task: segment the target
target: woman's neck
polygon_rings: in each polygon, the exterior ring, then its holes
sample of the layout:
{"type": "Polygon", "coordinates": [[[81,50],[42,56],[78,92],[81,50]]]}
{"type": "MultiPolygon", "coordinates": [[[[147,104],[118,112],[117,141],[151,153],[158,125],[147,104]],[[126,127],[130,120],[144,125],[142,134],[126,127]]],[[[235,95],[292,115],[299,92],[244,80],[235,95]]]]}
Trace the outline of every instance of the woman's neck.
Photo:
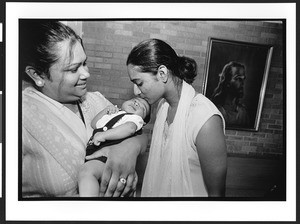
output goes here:
{"type": "Polygon", "coordinates": [[[173,83],[175,82],[172,82],[168,85],[166,93],[164,97],[169,104],[171,108],[172,108],[176,109],[179,103],[182,88],[182,84],[179,84],[178,86],[173,83]]]}
{"type": "Polygon", "coordinates": [[[173,122],[178,106],[180,98],[182,86],[182,84],[181,84],[177,86],[172,82],[172,85],[170,85],[167,91],[165,97],[164,97],[169,104],[170,106],[168,110],[167,121],[167,122],[169,125],[173,122]]]}

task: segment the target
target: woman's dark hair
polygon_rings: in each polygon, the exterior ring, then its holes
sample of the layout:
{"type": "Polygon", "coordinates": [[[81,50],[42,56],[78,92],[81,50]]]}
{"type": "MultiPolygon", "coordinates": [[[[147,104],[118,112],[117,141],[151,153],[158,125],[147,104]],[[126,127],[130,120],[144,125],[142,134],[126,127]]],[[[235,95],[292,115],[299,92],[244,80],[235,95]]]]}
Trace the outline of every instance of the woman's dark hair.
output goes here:
{"type": "Polygon", "coordinates": [[[184,80],[191,85],[197,75],[197,65],[194,59],[189,58],[184,56],[178,56],[172,47],[163,41],[158,39],[150,39],[142,42],[133,48],[128,57],[127,61],[127,65],[131,64],[140,68],[142,72],[149,72],[155,74],[157,73],[159,66],[164,65],[172,72],[173,76],[177,77],[182,80],[184,80]]]}
{"type": "Polygon", "coordinates": [[[25,72],[26,66],[30,66],[34,67],[38,75],[46,75],[47,78],[49,78],[49,68],[59,59],[59,55],[57,54],[59,50],[59,43],[65,40],[70,40],[70,48],[75,45],[76,41],[78,41],[82,44],[81,38],[69,27],[58,21],[52,20],[20,20],[19,25],[19,59],[20,63],[19,70],[20,74],[23,74],[23,79],[30,82],[34,83],[31,79],[25,72]]]}
{"type": "MultiPolygon", "coordinates": [[[[227,92],[228,85],[232,78],[233,74],[232,72],[233,72],[232,68],[240,68],[245,69],[245,66],[239,62],[231,61],[224,66],[221,73],[219,75],[219,82],[213,93],[211,97],[212,102],[216,105],[220,105],[225,100],[227,92]]],[[[235,99],[238,101],[235,103],[239,104],[239,99],[235,99]]]]}

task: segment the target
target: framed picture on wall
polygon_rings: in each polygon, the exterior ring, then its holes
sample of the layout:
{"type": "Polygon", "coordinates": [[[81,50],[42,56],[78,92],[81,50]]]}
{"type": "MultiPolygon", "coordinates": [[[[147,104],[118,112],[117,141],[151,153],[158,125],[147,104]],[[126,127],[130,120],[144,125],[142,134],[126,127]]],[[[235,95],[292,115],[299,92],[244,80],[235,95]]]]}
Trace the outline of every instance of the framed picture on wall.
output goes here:
{"type": "Polygon", "coordinates": [[[205,76],[203,89],[204,95],[210,99],[218,108],[224,117],[226,125],[226,129],[256,131],[258,131],[264,97],[272,54],[273,46],[226,40],[213,38],[209,38],[207,55],[205,69],[205,76]]]}

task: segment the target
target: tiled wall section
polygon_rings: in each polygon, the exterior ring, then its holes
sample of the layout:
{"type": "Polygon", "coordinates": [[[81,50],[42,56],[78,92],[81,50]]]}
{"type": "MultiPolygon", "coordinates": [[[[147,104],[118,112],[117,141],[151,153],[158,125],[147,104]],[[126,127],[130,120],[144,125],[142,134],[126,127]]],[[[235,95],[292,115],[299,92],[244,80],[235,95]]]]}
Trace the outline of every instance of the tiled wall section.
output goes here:
{"type": "MultiPolygon", "coordinates": [[[[274,46],[273,54],[265,95],[261,119],[258,132],[226,130],[227,149],[229,154],[250,156],[251,155],[267,157],[271,156],[280,157],[284,155],[285,149],[283,143],[283,115],[284,109],[283,100],[284,94],[283,89],[284,85],[283,68],[283,24],[258,21],[172,21],[163,21],[153,20],[151,21],[84,21],[82,25],[83,37],[84,43],[88,57],[88,65],[90,69],[91,77],[88,82],[90,91],[99,91],[115,104],[120,105],[122,101],[127,99],[133,96],[133,87],[127,75],[126,65],[126,60],[129,52],[136,44],[145,39],[152,38],[158,38],[166,41],[175,49],[178,54],[188,56],[195,59],[198,64],[199,74],[197,79],[194,83],[194,87],[200,92],[202,91],[202,85],[204,81],[204,70],[209,36],[210,37],[263,44],[270,44],[274,46]]],[[[155,117],[156,116],[152,116],[151,122],[147,126],[146,131],[151,137],[151,131],[155,117]]]]}

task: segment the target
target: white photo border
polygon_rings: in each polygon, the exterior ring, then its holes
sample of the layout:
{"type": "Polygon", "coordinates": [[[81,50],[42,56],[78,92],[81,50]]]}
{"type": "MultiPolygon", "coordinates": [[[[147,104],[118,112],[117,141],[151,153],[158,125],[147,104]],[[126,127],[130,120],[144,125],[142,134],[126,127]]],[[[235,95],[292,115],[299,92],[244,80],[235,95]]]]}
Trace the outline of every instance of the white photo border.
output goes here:
{"type": "Polygon", "coordinates": [[[6,9],[6,95],[6,123],[6,151],[6,191],[6,212],[5,216],[7,221],[12,220],[45,220],[66,220],[70,221],[91,220],[133,221],[137,220],[158,221],[280,221],[296,221],[296,138],[295,134],[296,126],[295,116],[296,108],[296,93],[295,89],[296,77],[296,3],[290,3],[157,3],[48,3],[26,3],[6,2],[6,9]],[[281,202],[263,201],[235,201],[231,202],[227,201],[18,201],[18,143],[16,136],[18,128],[19,107],[18,103],[19,97],[18,62],[18,19],[25,18],[57,18],[66,20],[71,19],[103,19],[136,18],[151,19],[155,17],[173,19],[181,18],[202,19],[286,19],[287,23],[286,46],[286,74],[288,74],[286,93],[287,117],[286,139],[287,157],[287,194],[286,201],[281,202]]]}

